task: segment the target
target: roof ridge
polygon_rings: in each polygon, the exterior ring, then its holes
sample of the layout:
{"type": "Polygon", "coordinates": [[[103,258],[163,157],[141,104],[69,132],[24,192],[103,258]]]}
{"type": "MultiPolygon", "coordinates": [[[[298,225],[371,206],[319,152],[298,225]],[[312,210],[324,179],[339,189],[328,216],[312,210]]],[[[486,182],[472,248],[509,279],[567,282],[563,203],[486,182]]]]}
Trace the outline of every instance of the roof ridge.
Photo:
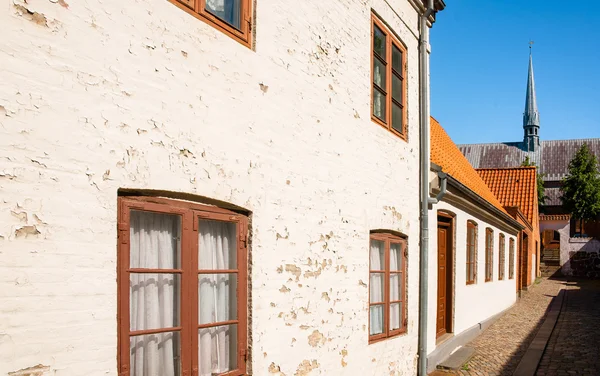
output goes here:
{"type": "Polygon", "coordinates": [[[476,168],[475,170],[479,171],[480,170],[509,170],[528,169],[534,169],[539,168],[536,166],[518,166],[514,167],[507,167],[487,168],[476,168]]]}

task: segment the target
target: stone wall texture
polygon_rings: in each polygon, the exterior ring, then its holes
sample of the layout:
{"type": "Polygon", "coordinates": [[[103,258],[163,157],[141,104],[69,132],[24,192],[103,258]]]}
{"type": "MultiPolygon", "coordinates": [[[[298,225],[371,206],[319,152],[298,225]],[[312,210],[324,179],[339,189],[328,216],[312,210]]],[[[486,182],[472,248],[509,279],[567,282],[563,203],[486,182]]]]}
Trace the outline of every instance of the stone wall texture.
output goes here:
{"type": "MultiPolygon", "coordinates": [[[[418,294],[418,13],[407,0],[256,1],[255,47],[251,50],[164,0],[101,1],[73,0],[0,0],[0,208],[0,373],[52,375],[117,375],[117,330],[116,312],[117,198],[119,189],[157,190],[225,201],[251,212],[252,289],[249,369],[254,375],[414,374],[416,369],[418,294]],[[408,334],[368,345],[368,238],[372,229],[390,229],[408,237],[408,334]],[[407,47],[407,76],[408,142],[403,141],[370,120],[371,10],[376,11],[407,47]]],[[[495,297],[492,290],[480,296],[495,297]]]]}

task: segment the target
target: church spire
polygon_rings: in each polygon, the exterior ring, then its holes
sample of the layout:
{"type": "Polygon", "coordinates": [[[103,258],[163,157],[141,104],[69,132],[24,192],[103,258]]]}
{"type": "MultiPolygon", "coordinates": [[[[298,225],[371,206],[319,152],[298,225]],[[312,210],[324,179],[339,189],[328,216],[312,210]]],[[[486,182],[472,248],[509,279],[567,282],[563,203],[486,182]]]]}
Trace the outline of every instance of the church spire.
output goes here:
{"type": "Polygon", "coordinates": [[[532,50],[533,40],[529,44],[530,51],[528,75],[526,95],[525,110],[523,116],[524,140],[524,149],[527,151],[536,151],[539,146],[539,136],[538,134],[540,125],[539,116],[536,99],[534,77],[533,70],[532,55],[531,48],[532,50]]]}

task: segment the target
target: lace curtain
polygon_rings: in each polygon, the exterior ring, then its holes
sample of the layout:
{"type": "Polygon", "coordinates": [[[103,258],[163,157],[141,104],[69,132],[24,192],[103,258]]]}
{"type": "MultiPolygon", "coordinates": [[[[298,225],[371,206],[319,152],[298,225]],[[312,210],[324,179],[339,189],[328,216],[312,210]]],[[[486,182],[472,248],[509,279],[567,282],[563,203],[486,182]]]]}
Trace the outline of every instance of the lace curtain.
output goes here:
{"type": "MultiPolygon", "coordinates": [[[[132,211],[130,223],[130,267],[135,268],[170,269],[180,267],[180,256],[179,237],[181,225],[179,216],[136,211],[132,211]]],[[[139,330],[165,328],[179,326],[179,312],[180,280],[178,275],[169,273],[130,273],[130,330],[139,330]]],[[[180,340],[177,331],[130,337],[130,367],[132,376],[174,376],[180,373],[180,340]]]]}
{"type": "MultiPolygon", "coordinates": [[[[217,273],[213,274],[200,274],[199,279],[199,324],[214,323],[237,319],[237,306],[236,302],[237,274],[233,273],[217,273]]],[[[237,269],[236,248],[236,227],[234,223],[206,220],[200,221],[199,230],[199,268],[207,270],[237,269]]],[[[199,363],[201,376],[210,376],[222,373],[237,368],[237,325],[224,325],[199,330],[199,363]]]]}

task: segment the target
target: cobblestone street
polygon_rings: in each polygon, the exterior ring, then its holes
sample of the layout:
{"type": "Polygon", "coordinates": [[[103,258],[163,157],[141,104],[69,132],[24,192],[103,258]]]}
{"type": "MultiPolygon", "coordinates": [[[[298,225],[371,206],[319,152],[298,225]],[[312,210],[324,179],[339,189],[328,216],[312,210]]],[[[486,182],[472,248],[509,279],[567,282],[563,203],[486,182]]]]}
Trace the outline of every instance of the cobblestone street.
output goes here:
{"type": "Polygon", "coordinates": [[[600,281],[590,281],[582,280],[568,283],[564,304],[556,326],[551,336],[547,347],[537,372],[537,376],[593,376],[600,375],[600,329],[599,325],[600,313],[600,281]]]}
{"type": "Polygon", "coordinates": [[[551,301],[558,293],[565,282],[554,280],[542,279],[539,284],[534,284],[529,291],[523,293],[522,298],[502,317],[486,330],[483,334],[466,346],[475,348],[475,355],[456,375],[475,376],[511,376],[536,333],[551,301]]]}

